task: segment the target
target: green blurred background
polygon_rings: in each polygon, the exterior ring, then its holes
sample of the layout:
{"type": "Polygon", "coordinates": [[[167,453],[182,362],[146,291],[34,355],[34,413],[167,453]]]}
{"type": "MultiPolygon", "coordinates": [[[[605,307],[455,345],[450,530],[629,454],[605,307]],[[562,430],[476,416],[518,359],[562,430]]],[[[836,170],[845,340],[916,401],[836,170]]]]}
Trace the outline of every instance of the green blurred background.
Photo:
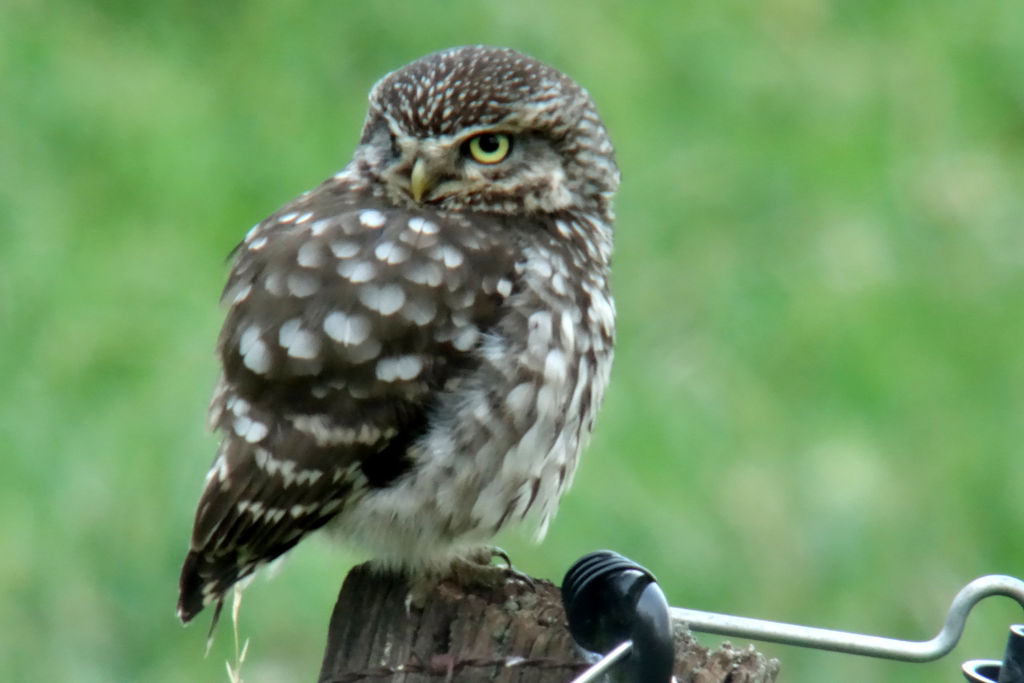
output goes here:
{"type": "MultiPolygon", "coordinates": [[[[222,629],[210,657],[202,658],[207,619],[184,631],[174,617],[177,578],[198,493],[216,443],[204,430],[227,253],[253,223],[344,165],[358,137],[367,91],[380,75],[432,50],[475,41],[516,47],[563,69],[591,91],[614,137],[623,173],[614,277],[621,332],[613,380],[592,446],[544,544],[534,547],[523,533],[501,539],[522,570],[556,579],[584,551],[613,547],[655,570],[673,604],[918,639],[933,636],[956,589],[978,574],[1024,572],[1024,14],[1017,0],[966,3],[790,0],[643,3],[522,1],[376,2],[7,0],[0,8],[0,605],[0,679],[15,681],[224,681],[231,629],[222,629]]],[[[272,582],[258,580],[247,594],[241,629],[251,641],[246,682],[315,680],[330,612],[344,572],[358,558],[319,539],[302,544],[272,582]]],[[[981,605],[951,658],[921,667],[763,645],[782,661],[785,681],[956,681],[961,659],[1000,656],[1008,623],[1024,621],[1014,602],[1003,599],[981,605]]]]}

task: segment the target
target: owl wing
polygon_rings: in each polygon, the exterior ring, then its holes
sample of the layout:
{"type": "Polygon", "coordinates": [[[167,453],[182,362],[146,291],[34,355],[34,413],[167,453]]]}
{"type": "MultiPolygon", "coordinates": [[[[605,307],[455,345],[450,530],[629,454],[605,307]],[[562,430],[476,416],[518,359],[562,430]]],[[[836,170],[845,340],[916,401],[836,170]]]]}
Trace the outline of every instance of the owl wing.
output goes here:
{"type": "Polygon", "coordinates": [[[254,228],[236,250],[236,259],[223,298],[229,309],[217,348],[224,369],[210,408],[210,423],[223,437],[198,506],[191,544],[180,578],[179,618],[188,623],[207,603],[219,602],[234,583],[284,552],[373,489],[387,486],[415,468],[408,447],[428,429],[430,409],[438,395],[473,369],[476,343],[501,315],[503,301],[512,293],[514,259],[511,239],[498,221],[484,217],[390,208],[334,178],[290,204],[254,228]]]}

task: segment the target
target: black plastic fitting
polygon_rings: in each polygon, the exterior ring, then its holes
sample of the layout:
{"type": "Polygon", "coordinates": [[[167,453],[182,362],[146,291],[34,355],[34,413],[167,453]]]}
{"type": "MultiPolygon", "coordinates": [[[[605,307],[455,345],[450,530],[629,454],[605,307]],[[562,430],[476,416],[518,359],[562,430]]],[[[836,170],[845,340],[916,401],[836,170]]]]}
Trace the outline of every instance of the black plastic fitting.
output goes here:
{"type": "Polygon", "coordinates": [[[1019,624],[1011,626],[1003,660],[971,660],[964,663],[962,669],[966,679],[972,683],[1024,683],[1024,625],[1019,624]]]}
{"type": "Polygon", "coordinates": [[[653,574],[642,566],[614,552],[605,550],[588,554],[576,562],[566,573],[562,587],[562,597],[572,635],[577,644],[585,650],[603,655],[627,640],[633,642],[629,654],[610,671],[611,679],[623,683],[667,683],[671,682],[674,660],[674,646],[668,603],[653,574]]]}

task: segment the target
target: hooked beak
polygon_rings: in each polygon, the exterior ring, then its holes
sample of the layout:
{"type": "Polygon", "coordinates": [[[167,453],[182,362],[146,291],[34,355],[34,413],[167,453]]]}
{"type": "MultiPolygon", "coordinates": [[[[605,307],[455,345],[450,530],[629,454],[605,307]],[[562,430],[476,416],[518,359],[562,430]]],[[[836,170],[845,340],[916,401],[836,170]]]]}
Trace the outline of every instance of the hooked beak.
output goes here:
{"type": "Polygon", "coordinates": [[[424,159],[421,157],[416,159],[411,172],[410,179],[410,190],[414,200],[418,203],[433,189],[437,182],[437,176],[424,159]]]}

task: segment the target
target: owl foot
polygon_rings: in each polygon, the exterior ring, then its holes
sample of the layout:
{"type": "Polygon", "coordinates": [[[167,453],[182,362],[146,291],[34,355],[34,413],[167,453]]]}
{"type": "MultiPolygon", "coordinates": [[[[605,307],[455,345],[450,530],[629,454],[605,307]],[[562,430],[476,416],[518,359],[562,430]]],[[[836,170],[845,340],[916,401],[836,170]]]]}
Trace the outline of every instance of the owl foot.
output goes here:
{"type": "Polygon", "coordinates": [[[405,602],[407,612],[414,608],[421,609],[430,601],[431,595],[446,583],[462,589],[493,591],[502,589],[510,581],[521,583],[531,590],[535,590],[536,582],[534,578],[514,568],[508,555],[502,548],[494,546],[473,551],[453,560],[447,571],[441,574],[426,574],[410,579],[408,591],[405,602]],[[502,560],[505,566],[497,566],[492,563],[495,558],[502,560]]]}
{"type": "Polygon", "coordinates": [[[533,578],[525,573],[515,569],[507,552],[497,546],[491,546],[473,551],[454,561],[451,568],[451,576],[459,585],[474,586],[484,588],[499,588],[510,580],[517,581],[527,585],[531,589],[535,589],[535,582],[533,578]],[[505,563],[505,567],[496,567],[492,562],[496,559],[500,559],[505,563]]]}

